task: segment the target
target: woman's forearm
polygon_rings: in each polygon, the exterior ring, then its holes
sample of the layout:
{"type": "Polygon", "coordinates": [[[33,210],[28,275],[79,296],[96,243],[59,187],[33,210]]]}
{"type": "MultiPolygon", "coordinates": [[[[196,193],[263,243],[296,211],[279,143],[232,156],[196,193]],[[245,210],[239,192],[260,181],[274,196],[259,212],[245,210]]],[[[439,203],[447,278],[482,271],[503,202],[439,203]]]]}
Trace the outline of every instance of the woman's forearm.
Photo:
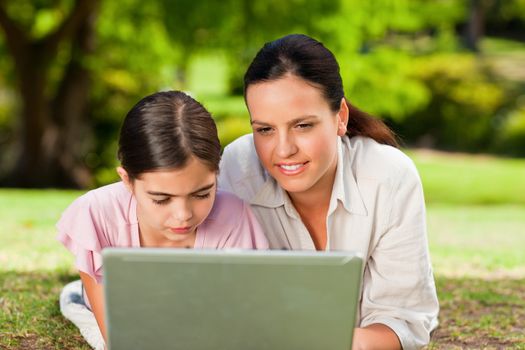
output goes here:
{"type": "Polygon", "coordinates": [[[372,324],[362,328],[356,328],[354,331],[353,343],[352,350],[396,350],[401,349],[401,344],[395,332],[387,326],[383,324],[372,324]]]}

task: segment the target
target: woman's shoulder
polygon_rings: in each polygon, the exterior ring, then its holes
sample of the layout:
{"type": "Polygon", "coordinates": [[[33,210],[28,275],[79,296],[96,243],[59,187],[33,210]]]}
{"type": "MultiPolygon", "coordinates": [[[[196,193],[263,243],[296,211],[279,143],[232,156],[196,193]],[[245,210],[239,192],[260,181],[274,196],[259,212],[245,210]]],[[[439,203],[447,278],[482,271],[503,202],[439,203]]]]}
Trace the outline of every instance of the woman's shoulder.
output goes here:
{"type": "Polygon", "coordinates": [[[255,148],[252,134],[247,134],[242,136],[241,136],[226,146],[221,159],[221,171],[228,171],[232,165],[237,166],[236,173],[250,173],[253,171],[254,165],[260,165],[260,163],[255,148]]]}
{"type": "Polygon", "coordinates": [[[220,188],[234,193],[245,201],[250,201],[267,179],[267,175],[258,158],[253,141],[253,135],[249,134],[240,137],[225,147],[221,160],[218,180],[220,188]]]}
{"type": "Polygon", "coordinates": [[[412,160],[402,151],[395,147],[379,143],[368,137],[356,136],[351,138],[346,138],[343,142],[347,151],[346,155],[351,165],[353,171],[356,177],[376,178],[379,180],[397,178],[411,174],[417,176],[418,172],[412,160]]]}

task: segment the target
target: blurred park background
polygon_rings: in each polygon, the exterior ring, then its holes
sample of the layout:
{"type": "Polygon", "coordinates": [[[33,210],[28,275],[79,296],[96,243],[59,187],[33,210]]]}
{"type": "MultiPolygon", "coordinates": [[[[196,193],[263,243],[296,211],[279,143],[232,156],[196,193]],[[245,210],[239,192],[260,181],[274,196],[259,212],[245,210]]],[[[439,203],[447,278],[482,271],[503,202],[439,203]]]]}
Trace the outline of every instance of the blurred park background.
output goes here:
{"type": "Polygon", "coordinates": [[[251,130],[242,95],[242,77],[251,59],[264,43],[290,33],[306,33],[322,41],[335,54],[340,64],[347,98],[357,107],[385,120],[400,137],[405,151],[415,162],[422,176],[428,210],[429,242],[442,307],[440,328],[434,335],[430,349],[471,348],[525,348],[525,130],[525,0],[153,0],[0,0],[0,209],[0,349],[70,349],[86,348],[77,332],[61,318],[56,301],[62,284],[76,277],[71,256],[54,241],[54,225],[62,210],[77,196],[90,188],[116,181],[116,144],[119,127],[127,111],[141,98],[158,90],[179,89],[190,93],[214,114],[223,146],[251,130]]]}

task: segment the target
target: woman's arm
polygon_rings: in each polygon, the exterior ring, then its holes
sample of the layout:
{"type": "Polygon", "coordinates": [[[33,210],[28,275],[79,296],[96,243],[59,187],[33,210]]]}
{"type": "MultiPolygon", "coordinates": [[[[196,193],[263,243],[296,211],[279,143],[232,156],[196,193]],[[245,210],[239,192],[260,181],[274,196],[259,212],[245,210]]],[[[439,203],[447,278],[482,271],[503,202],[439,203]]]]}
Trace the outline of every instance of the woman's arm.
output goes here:
{"type": "Polygon", "coordinates": [[[94,314],[101,333],[106,342],[106,330],[104,316],[104,304],[103,285],[98,283],[89,275],[81,271],[79,271],[81,279],[89,301],[92,310],[94,314]]]}
{"type": "Polygon", "coordinates": [[[395,332],[404,350],[419,349],[429,344],[431,331],[436,327],[439,308],[429,255],[426,233],[425,207],[421,182],[415,168],[411,162],[406,164],[399,162],[400,168],[398,174],[393,174],[390,195],[385,197],[385,209],[382,213],[384,223],[379,229],[380,237],[373,249],[364,269],[361,305],[361,326],[368,326],[376,324],[383,324],[395,332]]]}
{"type": "Polygon", "coordinates": [[[352,350],[370,349],[379,350],[383,349],[386,350],[396,350],[401,349],[401,344],[395,332],[384,324],[372,324],[362,328],[357,328],[354,330],[354,334],[352,346],[352,350]]]}

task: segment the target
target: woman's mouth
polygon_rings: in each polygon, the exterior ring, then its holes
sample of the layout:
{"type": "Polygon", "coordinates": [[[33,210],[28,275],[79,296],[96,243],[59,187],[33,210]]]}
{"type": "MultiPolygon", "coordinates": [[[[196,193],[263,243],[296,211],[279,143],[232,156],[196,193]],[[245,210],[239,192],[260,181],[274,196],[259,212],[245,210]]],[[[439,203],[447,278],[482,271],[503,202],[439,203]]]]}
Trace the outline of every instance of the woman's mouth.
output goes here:
{"type": "Polygon", "coordinates": [[[285,175],[296,175],[304,171],[308,162],[304,162],[306,163],[277,163],[276,165],[281,173],[285,175]]]}

